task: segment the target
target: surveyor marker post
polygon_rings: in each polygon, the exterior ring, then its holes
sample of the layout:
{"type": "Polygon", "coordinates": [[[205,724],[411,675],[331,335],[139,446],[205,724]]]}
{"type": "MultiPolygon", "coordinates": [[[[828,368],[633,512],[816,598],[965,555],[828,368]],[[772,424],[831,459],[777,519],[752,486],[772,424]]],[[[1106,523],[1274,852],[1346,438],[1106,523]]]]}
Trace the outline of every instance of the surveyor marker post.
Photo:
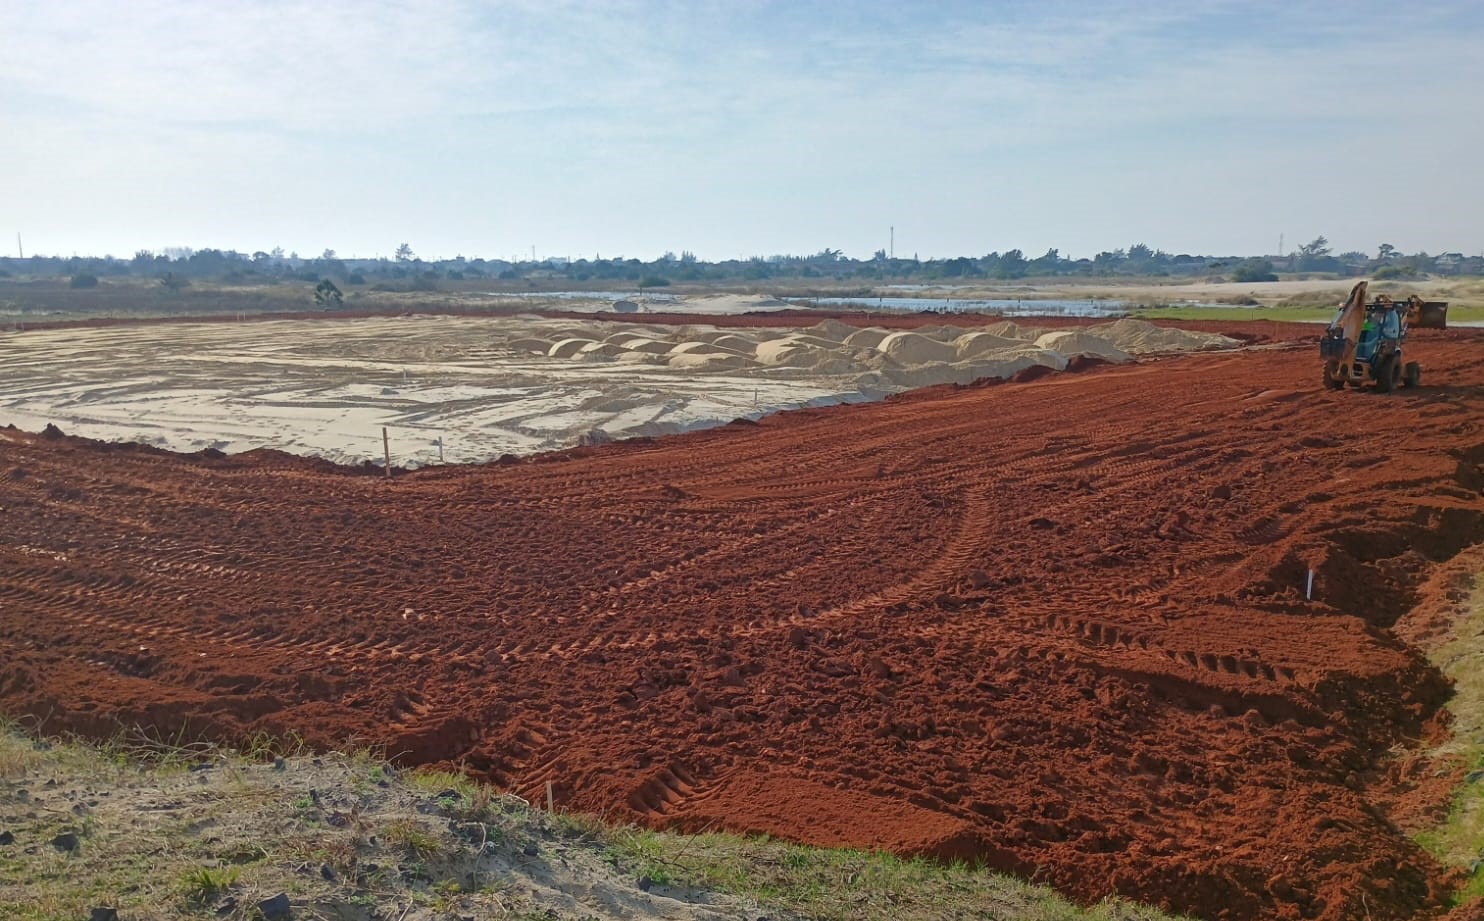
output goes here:
{"type": "Polygon", "coordinates": [[[391,471],[388,428],[384,426],[383,431],[385,465],[384,464],[385,476],[391,478],[391,471]]]}

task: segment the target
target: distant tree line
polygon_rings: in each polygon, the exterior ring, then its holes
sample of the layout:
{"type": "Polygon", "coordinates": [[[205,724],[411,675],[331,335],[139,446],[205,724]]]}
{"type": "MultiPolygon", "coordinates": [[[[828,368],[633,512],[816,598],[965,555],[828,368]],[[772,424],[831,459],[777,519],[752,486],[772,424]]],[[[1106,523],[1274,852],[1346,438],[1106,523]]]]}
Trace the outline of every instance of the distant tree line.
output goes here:
{"type": "Polygon", "coordinates": [[[217,249],[140,251],[131,258],[97,257],[56,257],[0,258],[0,277],[63,277],[79,288],[95,286],[103,278],[142,278],[156,280],[166,290],[178,291],[196,281],[245,285],[332,281],[338,294],[343,285],[388,290],[437,290],[440,283],[487,279],[530,283],[530,287],[577,284],[653,287],[687,283],[831,280],[860,282],[957,283],[1044,277],[1219,277],[1248,282],[1275,280],[1278,272],[1409,277],[1425,274],[1484,274],[1484,257],[1429,253],[1402,254],[1389,244],[1380,244],[1375,257],[1356,251],[1334,254],[1323,235],[1285,255],[1251,258],[1167,253],[1142,243],[1077,259],[1065,257],[1055,248],[1032,258],[1017,249],[983,255],[933,259],[895,258],[880,249],[867,259],[848,258],[838,249],[825,248],[811,255],[776,255],[707,262],[687,251],[647,261],[631,258],[512,260],[469,258],[422,260],[406,242],[397,246],[393,259],[340,258],[332,248],[310,258],[278,249],[248,253],[217,249]]]}

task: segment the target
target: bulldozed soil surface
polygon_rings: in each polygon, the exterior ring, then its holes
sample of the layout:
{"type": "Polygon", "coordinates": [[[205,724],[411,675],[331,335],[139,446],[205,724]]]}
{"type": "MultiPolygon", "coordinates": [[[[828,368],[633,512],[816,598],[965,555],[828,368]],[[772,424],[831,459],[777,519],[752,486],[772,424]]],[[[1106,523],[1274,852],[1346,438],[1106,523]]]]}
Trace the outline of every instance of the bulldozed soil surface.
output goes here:
{"type": "Polygon", "coordinates": [[[296,733],[317,744],[378,743],[405,762],[457,762],[534,800],[550,782],[558,806],[681,828],[725,827],[803,840],[981,860],[1091,900],[1112,892],[1209,918],[1411,918],[1445,911],[1447,875],[1398,828],[1387,808],[1431,783],[1401,755],[1443,732],[1446,680],[1390,628],[1439,601],[1439,569],[1484,534],[1484,337],[1456,332],[1413,337],[1427,386],[1398,394],[1322,390],[1312,346],[1158,359],[991,385],[931,388],[872,404],[795,412],[678,437],[627,442],[477,467],[433,468],[392,478],[273,452],[188,455],[0,429],[0,710],[44,720],[45,729],[107,734],[121,724],[217,734],[296,733]]]}

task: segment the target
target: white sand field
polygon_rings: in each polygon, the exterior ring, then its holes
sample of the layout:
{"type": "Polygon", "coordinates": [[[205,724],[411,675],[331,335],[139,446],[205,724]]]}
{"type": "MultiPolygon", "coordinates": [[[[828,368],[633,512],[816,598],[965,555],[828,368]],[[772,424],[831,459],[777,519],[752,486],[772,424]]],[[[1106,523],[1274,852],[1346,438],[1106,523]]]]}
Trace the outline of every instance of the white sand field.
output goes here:
{"type": "Polygon", "coordinates": [[[264,446],[348,463],[382,458],[381,427],[390,427],[394,464],[412,466],[438,462],[440,439],[445,462],[474,462],[613,438],[674,433],[795,407],[867,400],[914,387],[1008,375],[1033,364],[1062,369],[1072,355],[1088,354],[1119,362],[1142,353],[1235,347],[1229,338],[1159,328],[1132,319],[1078,330],[1041,331],[1007,322],[971,330],[945,326],[909,332],[861,329],[829,321],[810,328],[730,329],[566,319],[409,316],[348,320],[295,320],[157,325],[0,333],[0,423],[35,431],[52,422],[68,433],[106,440],[138,441],[182,451],[216,448],[230,453],[264,446]]]}

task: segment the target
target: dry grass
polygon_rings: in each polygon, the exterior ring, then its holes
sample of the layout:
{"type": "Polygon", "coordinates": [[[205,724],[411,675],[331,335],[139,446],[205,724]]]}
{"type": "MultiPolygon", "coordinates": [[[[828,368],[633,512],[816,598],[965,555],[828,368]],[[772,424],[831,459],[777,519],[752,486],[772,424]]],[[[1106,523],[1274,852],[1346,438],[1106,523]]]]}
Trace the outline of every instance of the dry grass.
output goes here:
{"type": "Polygon", "coordinates": [[[1049,891],[995,873],[855,851],[818,849],[732,835],[679,835],[606,824],[593,817],[542,813],[523,801],[450,772],[400,773],[372,753],[273,756],[285,746],[261,740],[257,757],[203,745],[122,737],[106,746],[44,740],[0,723],[0,829],[14,833],[14,845],[0,847],[0,901],[7,921],[86,918],[93,906],[116,906],[125,919],[250,921],[260,900],[281,891],[290,895],[297,917],[365,921],[374,917],[418,921],[459,918],[757,918],[996,918],[1012,921],[1067,919],[1165,919],[1154,910],[1116,901],[1081,910],[1049,891]],[[63,854],[48,843],[63,830],[78,834],[78,850],[63,854]]]}

